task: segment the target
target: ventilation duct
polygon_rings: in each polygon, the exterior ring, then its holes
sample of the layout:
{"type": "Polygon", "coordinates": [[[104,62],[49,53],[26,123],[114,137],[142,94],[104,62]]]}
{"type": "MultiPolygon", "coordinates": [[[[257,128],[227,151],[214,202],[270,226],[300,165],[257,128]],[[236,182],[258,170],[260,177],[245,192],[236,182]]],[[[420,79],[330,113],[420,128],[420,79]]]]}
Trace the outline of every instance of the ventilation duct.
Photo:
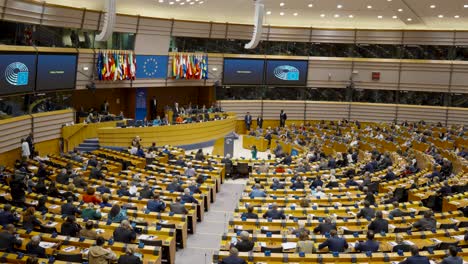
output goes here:
{"type": "Polygon", "coordinates": [[[255,9],[254,26],[253,35],[251,41],[244,46],[245,49],[252,49],[256,48],[260,41],[262,36],[263,28],[264,8],[263,0],[255,0],[255,9]]]}
{"type": "Polygon", "coordinates": [[[106,12],[104,16],[104,24],[102,30],[96,37],[96,41],[107,41],[111,35],[112,35],[115,24],[116,16],[116,0],[106,0],[106,4],[105,9],[106,7],[106,12]]]}

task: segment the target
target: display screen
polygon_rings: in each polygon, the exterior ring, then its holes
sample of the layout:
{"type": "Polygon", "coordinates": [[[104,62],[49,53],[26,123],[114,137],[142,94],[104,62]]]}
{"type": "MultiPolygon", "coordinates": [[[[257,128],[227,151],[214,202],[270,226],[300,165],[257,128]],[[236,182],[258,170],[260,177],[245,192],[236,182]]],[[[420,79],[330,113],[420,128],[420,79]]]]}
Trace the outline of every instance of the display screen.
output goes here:
{"type": "Polygon", "coordinates": [[[224,61],[223,80],[223,84],[228,85],[259,85],[263,84],[264,76],[264,60],[248,59],[225,59],[224,61]]]}
{"type": "Polygon", "coordinates": [[[75,54],[40,54],[38,57],[38,70],[36,88],[37,91],[61,90],[70,89],[75,89],[77,58],[75,54]]]}
{"type": "Polygon", "coordinates": [[[292,86],[306,86],[307,82],[308,61],[294,60],[267,60],[266,75],[266,84],[269,85],[292,86]]]}
{"type": "Polygon", "coordinates": [[[35,87],[36,67],[36,54],[0,54],[0,79],[1,77],[0,95],[14,94],[21,93],[28,93],[33,92],[35,87]]]}

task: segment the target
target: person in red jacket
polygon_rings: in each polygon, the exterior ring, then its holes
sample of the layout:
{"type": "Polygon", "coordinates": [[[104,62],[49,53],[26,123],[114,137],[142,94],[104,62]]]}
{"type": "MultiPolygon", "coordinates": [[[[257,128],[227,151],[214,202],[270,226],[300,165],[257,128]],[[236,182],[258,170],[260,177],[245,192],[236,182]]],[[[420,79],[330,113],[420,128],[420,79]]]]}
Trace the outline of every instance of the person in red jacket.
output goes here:
{"type": "Polygon", "coordinates": [[[88,203],[99,204],[103,201],[95,194],[95,190],[93,187],[89,187],[86,191],[86,194],[83,195],[82,199],[84,203],[88,203]]]}

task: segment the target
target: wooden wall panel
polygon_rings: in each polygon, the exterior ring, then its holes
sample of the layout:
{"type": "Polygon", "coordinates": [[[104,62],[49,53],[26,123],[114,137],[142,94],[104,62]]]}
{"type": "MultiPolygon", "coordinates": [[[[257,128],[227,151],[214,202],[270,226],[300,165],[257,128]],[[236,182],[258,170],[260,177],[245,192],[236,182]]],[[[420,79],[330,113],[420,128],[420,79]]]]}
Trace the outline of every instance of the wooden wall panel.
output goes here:
{"type": "Polygon", "coordinates": [[[5,1],[3,4],[4,12],[3,19],[6,20],[27,23],[36,24],[40,24],[41,18],[42,8],[42,4],[38,2],[37,4],[35,3],[19,1],[5,1]]]}
{"type": "Polygon", "coordinates": [[[217,81],[222,82],[223,74],[223,64],[224,60],[223,57],[216,54],[209,54],[208,59],[208,75],[209,79],[207,80],[206,81],[205,85],[214,85],[217,81]]]}
{"type": "Polygon", "coordinates": [[[392,104],[381,104],[359,103],[351,103],[350,110],[351,116],[350,114],[350,119],[355,120],[374,122],[393,122],[395,118],[396,114],[396,105],[392,104]]]}
{"type": "Polygon", "coordinates": [[[395,60],[389,60],[385,62],[383,60],[367,61],[362,61],[360,60],[355,62],[354,67],[354,71],[358,71],[358,73],[354,75],[355,86],[356,88],[371,89],[398,90],[399,67],[399,63],[395,60]],[[376,81],[372,80],[372,72],[381,72],[380,80],[376,81]]]}
{"type": "Polygon", "coordinates": [[[289,120],[304,120],[305,101],[285,101],[277,100],[279,101],[267,100],[263,100],[263,116],[264,120],[279,120],[280,111],[283,110],[285,111],[289,120]]]}
{"type": "Polygon", "coordinates": [[[330,43],[354,43],[354,34],[355,34],[354,30],[333,30],[317,29],[313,29],[311,38],[311,42],[330,43]]]}
{"type": "Polygon", "coordinates": [[[116,22],[114,32],[119,32],[136,33],[137,31],[138,17],[133,16],[121,15],[117,15],[116,18],[116,22]]]}
{"type": "Polygon", "coordinates": [[[0,120],[0,130],[2,135],[0,138],[0,153],[8,152],[8,151],[16,149],[21,147],[20,143],[21,139],[25,138],[31,133],[32,129],[32,124],[30,116],[20,116],[22,117],[17,117],[9,119],[0,120]]]}
{"type": "Polygon", "coordinates": [[[92,79],[93,73],[95,70],[95,64],[93,58],[94,54],[94,50],[81,50],[78,54],[78,62],[77,69],[78,69],[76,77],[76,89],[78,90],[83,89],[87,89],[86,85],[90,83],[92,79]],[[86,66],[88,69],[86,72],[84,69],[86,66]]]}
{"type": "Polygon", "coordinates": [[[450,64],[441,62],[433,63],[429,64],[423,63],[408,63],[404,61],[402,64],[401,72],[400,87],[401,90],[424,91],[433,92],[446,92],[448,91],[450,76],[450,64]]]}
{"type": "Polygon", "coordinates": [[[454,32],[432,31],[404,31],[403,44],[422,45],[453,45],[455,34],[454,36],[454,32]]]}
{"type": "Polygon", "coordinates": [[[136,89],[129,89],[114,88],[110,89],[98,89],[94,92],[87,90],[74,90],[72,98],[72,104],[73,108],[78,110],[82,108],[87,111],[91,108],[99,110],[102,104],[107,99],[109,103],[109,109],[110,113],[115,114],[119,114],[121,110],[124,112],[124,116],[129,117],[133,117],[135,110],[134,104],[135,98],[135,93],[136,89]]]}
{"type": "Polygon", "coordinates": [[[464,46],[468,45],[468,32],[455,31],[455,41],[454,45],[460,46],[464,46]]]}
{"type": "Polygon", "coordinates": [[[233,25],[229,24],[227,30],[227,39],[243,39],[247,40],[251,39],[253,31],[253,26],[247,25],[233,25]]]}
{"type": "Polygon", "coordinates": [[[455,93],[468,93],[468,83],[467,79],[468,73],[468,64],[459,62],[458,63],[453,65],[452,80],[451,85],[450,92],[455,93]]]}
{"type": "Polygon", "coordinates": [[[416,122],[421,120],[425,120],[426,122],[435,123],[440,122],[444,125],[446,118],[446,108],[444,107],[420,106],[398,105],[397,112],[397,119],[399,123],[406,120],[412,122],[416,122]]]}
{"type": "Polygon", "coordinates": [[[62,8],[57,6],[48,6],[46,5],[43,13],[42,20],[42,24],[44,25],[57,27],[74,28],[81,28],[83,13],[84,10],[66,8],[62,8]]]}
{"type": "Polygon", "coordinates": [[[210,38],[215,39],[225,39],[226,37],[226,31],[228,27],[228,24],[224,23],[212,23],[211,32],[211,34],[210,38]]]}
{"type": "Polygon", "coordinates": [[[357,30],[356,33],[356,43],[377,44],[401,44],[402,40],[402,31],[384,31],[364,30],[357,30]]]}
{"type": "Polygon", "coordinates": [[[202,38],[208,38],[209,36],[210,28],[210,24],[208,23],[199,22],[199,23],[195,22],[177,21],[175,21],[174,24],[172,35],[175,36],[193,37],[202,38]]]}
{"type": "Polygon", "coordinates": [[[83,25],[83,29],[93,30],[97,30],[99,26],[102,27],[102,23],[101,22],[101,26],[99,22],[101,16],[101,12],[87,10],[85,14],[85,17],[83,25]]]}
{"type": "Polygon", "coordinates": [[[460,125],[458,124],[468,125],[468,108],[448,108],[448,115],[447,124],[450,125],[460,125]]]}
{"type": "Polygon", "coordinates": [[[61,136],[61,129],[63,125],[74,122],[74,113],[71,109],[69,110],[65,110],[50,112],[35,114],[32,115],[33,121],[33,127],[34,139],[36,143],[60,138],[61,136]]]}
{"type": "Polygon", "coordinates": [[[303,28],[296,28],[274,27],[270,27],[268,38],[268,40],[273,41],[280,41],[301,42],[309,42],[311,31],[311,29],[303,28]]]}
{"type": "Polygon", "coordinates": [[[142,34],[157,35],[170,36],[172,24],[174,22],[171,20],[157,19],[142,17],[141,16],[140,20],[138,32],[142,34]]]}
{"type": "Polygon", "coordinates": [[[244,115],[245,117],[246,112],[250,112],[252,116],[254,119],[258,116],[262,114],[262,108],[261,110],[262,102],[259,100],[241,100],[237,101],[225,100],[221,100],[219,101],[218,101],[225,112],[233,112],[237,114],[238,121],[239,120],[244,120],[244,115]]]}
{"type": "Polygon", "coordinates": [[[349,111],[349,103],[333,102],[327,102],[307,101],[306,106],[306,120],[340,120],[344,118],[348,119],[349,111]]]}
{"type": "Polygon", "coordinates": [[[309,87],[344,88],[348,85],[351,74],[351,70],[352,60],[338,60],[319,58],[312,58],[309,60],[309,64],[308,79],[307,84],[309,87]]]}

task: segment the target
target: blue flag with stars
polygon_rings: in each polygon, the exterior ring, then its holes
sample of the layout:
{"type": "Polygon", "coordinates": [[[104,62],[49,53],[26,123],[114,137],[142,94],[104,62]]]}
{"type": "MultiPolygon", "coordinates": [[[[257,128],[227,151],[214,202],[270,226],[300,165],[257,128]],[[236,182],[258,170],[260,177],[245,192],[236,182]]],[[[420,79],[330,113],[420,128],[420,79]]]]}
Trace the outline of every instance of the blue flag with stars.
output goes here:
{"type": "Polygon", "coordinates": [[[165,78],[167,77],[168,63],[168,56],[150,55],[137,55],[136,58],[137,65],[136,78],[139,79],[148,79],[165,78]]]}

